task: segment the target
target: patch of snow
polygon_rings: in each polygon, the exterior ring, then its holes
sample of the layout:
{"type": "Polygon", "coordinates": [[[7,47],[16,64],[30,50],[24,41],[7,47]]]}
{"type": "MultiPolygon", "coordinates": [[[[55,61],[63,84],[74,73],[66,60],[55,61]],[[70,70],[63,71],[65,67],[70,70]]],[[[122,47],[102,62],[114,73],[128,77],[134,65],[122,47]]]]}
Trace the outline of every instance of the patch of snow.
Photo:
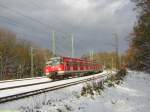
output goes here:
{"type": "MultiPolygon", "coordinates": [[[[87,79],[101,76],[106,75],[107,75],[105,70],[104,72],[96,74],[90,76],[80,77],[70,79],[58,81],[47,83],[45,83],[43,84],[30,86],[17,88],[2,90],[0,92],[0,98],[3,97],[5,97],[18,94],[24,93],[37,90],[41,89],[48,88],[61,85],[74,82],[83,80],[87,79]]],[[[6,83],[6,86],[12,86],[8,83],[6,83]]],[[[104,80],[102,79],[108,76],[106,76],[104,77],[102,77],[101,80],[104,80]]],[[[22,84],[26,84],[23,82],[25,81],[21,82],[21,84],[24,83],[22,84]]],[[[17,84],[15,83],[19,84],[17,82],[13,82],[13,83],[17,84]]],[[[35,83],[34,81],[33,79],[33,83],[35,83]]],[[[41,81],[42,83],[42,80],[41,81]]]]}
{"type": "Polygon", "coordinates": [[[49,78],[45,77],[37,77],[37,78],[23,79],[13,80],[9,80],[1,81],[0,84],[0,89],[5,88],[16,86],[19,86],[29,84],[41,83],[42,82],[51,81],[49,78]]]}
{"type": "Polygon", "coordinates": [[[101,95],[100,95],[95,94],[94,96],[89,95],[86,97],[81,96],[81,93],[82,87],[86,85],[86,83],[76,85],[58,90],[45,93],[36,96],[30,97],[24,99],[18,100],[11,102],[5,103],[0,105],[0,110],[9,110],[7,109],[13,110],[17,110],[29,112],[34,112],[38,111],[45,112],[149,112],[150,110],[150,94],[149,96],[150,90],[150,74],[147,74],[140,72],[129,71],[129,73],[124,79],[124,80],[123,84],[119,85],[115,85],[115,87],[105,87],[105,88],[101,95]]]}

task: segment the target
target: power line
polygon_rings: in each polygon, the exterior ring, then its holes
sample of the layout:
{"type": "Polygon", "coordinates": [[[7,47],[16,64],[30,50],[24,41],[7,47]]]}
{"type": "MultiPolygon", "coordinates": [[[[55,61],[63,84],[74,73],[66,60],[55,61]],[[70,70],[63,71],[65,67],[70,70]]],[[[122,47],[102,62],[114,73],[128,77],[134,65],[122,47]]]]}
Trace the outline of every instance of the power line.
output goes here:
{"type": "Polygon", "coordinates": [[[55,49],[56,51],[56,47],[55,44],[56,46],[55,41],[56,43],[55,38],[55,33],[56,32],[52,31],[52,46],[53,56],[57,55],[56,54],[55,49]]]}
{"type": "MultiPolygon", "coordinates": [[[[30,0],[31,4],[38,8],[39,9],[41,9],[41,6],[37,4],[38,3],[34,1],[36,0],[30,0]]],[[[66,34],[69,35],[69,33],[67,32],[63,32],[57,28],[57,30],[58,32],[66,35],[66,34]]],[[[49,25],[48,25],[49,27],[51,26],[49,25]]],[[[56,30],[55,31],[56,33],[56,30]]]]}
{"type": "Polygon", "coordinates": [[[119,49],[118,51],[119,47],[118,36],[116,33],[113,34],[115,38],[115,46],[116,58],[116,68],[118,71],[119,67],[119,59],[118,55],[119,49]]]}
{"type": "Polygon", "coordinates": [[[3,59],[1,51],[0,53],[0,80],[4,79],[3,78],[3,59]]]}
{"type": "MultiPolygon", "coordinates": [[[[68,52],[67,48],[71,47],[69,46],[68,47],[65,45],[69,45],[69,44],[69,40],[67,44],[66,41],[62,40],[59,40],[63,38],[56,36],[56,34],[53,30],[52,35],[52,39],[51,37],[52,43],[52,47],[54,56],[59,54],[63,54],[61,53],[66,54],[67,51],[68,52]],[[58,40],[58,38],[59,38],[59,39],[58,40]],[[64,42],[65,42],[65,43],[64,44],[64,42]]],[[[67,39],[68,40],[66,37],[65,40],[67,39]]],[[[69,36],[68,38],[70,39],[69,36]]],[[[67,54],[68,54],[69,53],[67,53],[67,54]]]]}
{"type": "MultiPolygon", "coordinates": [[[[19,11],[12,9],[11,9],[7,6],[0,4],[0,7],[10,11],[19,15],[32,21],[40,24],[46,29],[47,31],[47,28],[50,29],[50,26],[38,20],[26,15],[19,11]],[[46,27],[44,27],[44,26],[45,26],[46,27]]],[[[18,26],[20,26],[16,23],[18,22],[14,22],[10,24],[12,24],[18,26]]],[[[66,35],[67,34],[68,36],[68,33],[65,33],[61,31],[58,33],[62,33],[66,35]]],[[[53,44],[53,49],[55,49],[54,45],[53,44]]],[[[9,21],[9,18],[6,19],[9,21]]],[[[55,50],[52,51],[55,53],[55,50]]],[[[54,41],[53,43],[55,43],[54,41]]],[[[35,5],[35,4],[34,3],[34,5],[35,5]]],[[[8,22],[7,21],[7,23],[8,23],[8,22]]],[[[52,38],[55,39],[53,41],[56,39],[52,38]]],[[[60,44],[59,43],[59,45],[60,45],[60,44]]],[[[72,49],[72,51],[73,51],[73,50],[72,49]]],[[[73,52],[72,53],[73,55],[73,52]]]]}
{"type": "MultiPolygon", "coordinates": [[[[69,48],[69,46],[68,47],[64,45],[69,45],[69,41],[68,42],[64,41],[64,38],[65,40],[69,40],[70,39],[70,37],[65,37],[63,36],[63,38],[61,38],[62,36],[55,39],[55,41],[58,40],[58,42],[55,42],[56,43],[56,46],[57,48],[54,49],[59,49],[60,52],[63,52],[67,50],[67,48],[69,48]],[[59,48],[61,48],[61,50],[59,48]],[[58,44],[58,43],[60,43],[58,44]],[[63,39],[63,40],[62,39],[63,39]],[[65,43],[64,42],[65,42],[65,43]]],[[[5,23],[12,24],[12,25],[20,26],[17,23],[13,21],[11,22],[9,21],[10,19],[9,18],[2,17],[3,19],[5,19],[5,23]],[[6,21],[7,21],[7,22],[6,21]]],[[[26,34],[26,33],[17,33],[17,34],[21,34],[21,35],[30,36],[30,37],[37,37],[37,36],[34,35],[31,35],[31,34],[26,34]]],[[[1,19],[1,18],[0,18],[1,19]]],[[[18,28],[18,27],[17,27],[18,28]]],[[[38,37],[39,37],[39,36],[38,37]]],[[[42,38],[42,37],[41,37],[42,38]]]]}
{"type": "MultiPolygon", "coordinates": [[[[58,40],[58,42],[57,43],[60,43],[56,45],[59,45],[59,47],[62,47],[62,46],[69,45],[69,42],[67,43],[66,40],[69,40],[70,38],[69,37],[64,37],[64,36],[59,37],[57,36],[58,38],[55,39],[57,41],[58,40]],[[63,39],[63,40],[60,40],[60,39],[63,39]],[[64,40],[65,39],[65,41],[64,40]],[[64,42],[65,42],[65,43],[64,42]]],[[[9,24],[9,25],[13,25],[14,26],[14,25],[17,26],[18,29],[18,25],[19,27],[24,27],[24,26],[21,26],[17,22],[6,17],[0,16],[0,19],[4,19],[5,23],[9,24]],[[12,21],[10,22],[10,20],[12,21]],[[7,21],[7,22],[6,21],[7,21]]],[[[25,33],[19,33],[18,31],[17,34],[22,34],[27,36],[31,36],[32,38],[33,36],[35,37],[35,35],[25,34],[25,33]]],[[[36,37],[37,37],[37,36],[36,37]]],[[[63,47],[64,48],[64,47],[63,47]]]]}
{"type": "MultiPolygon", "coordinates": [[[[0,15],[0,19],[2,19],[3,21],[5,21],[5,23],[9,24],[9,25],[12,24],[14,26],[15,25],[15,26],[19,26],[20,27],[26,28],[27,27],[27,28],[37,29],[38,31],[41,31],[41,29],[38,29],[37,27],[28,27],[28,25],[27,24],[24,24],[22,23],[22,25],[20,24],[16,21],[7,17],[5,17],[0,15]],[[8,21],[6,22],[6,21],[8,21]]],[[[49,33],[44,30],[43,31],[46,33],[49,33]]]]}
{"type": "Polygon", "coordinates": [[[47,25],[38,20],[24,14],[16,10],[12,9],[11,9],[8,7],[4,5],[0,4],[0,7],[15,13],[22,16],[23,17],[28,19],[32,21],[40,24],[46,27],[45,28],[45,29],[49,28],[47,25]]]}
{"type": "MultiPolygon", "coordinates": [[[[6,19],[4,20],[5,22],[5,24],[16,26],[17,26],[16,29],[21,29],[17,27],[22,27],[20,26],[16,23],[14,22],[10,22],[9,19],[5,18],[2,19],[6,19]]],[[[42,38],[43,36],[42,37],[35,35],[37,36],[29,34],[25,33],[22,32],[22,34],[20,30],[20,32],[14,31],[18,34],[25,35],[26,36],[37,37],[42,38]]],[[[0,17],[1,20],[2,18],[3,17],[0,17]]],[[[32,32],[32,34],[33,34],[33,33],[32,32]]],[[[40,34],[41,34],[41,33],[40,32],[40,34]]]]}
{"type": "MultiPolygon", "coordinates": [[[[37,0],[36,1],[35,3],[35,0],[30,0],[31,4],[38,8],[39,9],[41,9],[41,6],[37,4],[37,0]]],[[[29,1],[28,0],[28,2],[29,2],[29,1]]]]}
{"type": "Polygon", "coordinates": [[[72,55],[72,59],[74,56],[74,38],[72,34],[71,37],[71,43],[72,55]]]}
{"type": "MultiPolygon", "coordinates": [[[[36,22],[46,27],[44,28],[47,29],[47,28],[50,29],[50,25],[48,25],[38,20],[26,15],[19,11],[12,9],[11,9],[7,6],[0,4],[0,7],[15,13],[24,17],[25,18],[26,18],[34,22],[36,22]]],[[[66,32],[62,32],[62,31],[57,29],[57,31],[58,31],[63,34],[69,34],[66,32]]],[[[35,5],[33,6],[39,7],[37,8],[41,8],[32,1],[29,2],[33,2],[31,3],[35,5]]],[[[53,27],[53,26],[52,25],[52,27],[53,27]]],[[[55,29],[55,31],[56,31],[56,30],[55,29]]]]}
{"type": "MultiPolygon", "coordinates": [[[[4,5],[0,4],[0,7],[10,11],[17,14],[22,16],[23,17],[28,19],[32,21],[40,24],[46,27],[45,28],[47,31],[47,28],[50,29],[50,25],[48,25],[38,20],[26,15],[19,11],[12,9],[11,9],[8,7],[4,5]]],[[[65,35],[70,33],[63,32],[59,30],[57,29],[57,31],[59,31],[59,33],[65,34],[65,35]]],[[[38,7],[37,4],[36,7],[38,7]]],[[[32,0],[32,2],[33,2],[33,1],[32,0]]],[[[52,27],[53,27],[53,26],[52,25],[52,27]]],[[[56,30],[55,30],[55,31],[56,31],[56,30]]]]}
{"type": "Polygon", "coordinates": [[[31,55],[30,53],[31,57],[31,76],[34,77],[34,68],[33,55],[33,48],[31,46],[31,55]]]}

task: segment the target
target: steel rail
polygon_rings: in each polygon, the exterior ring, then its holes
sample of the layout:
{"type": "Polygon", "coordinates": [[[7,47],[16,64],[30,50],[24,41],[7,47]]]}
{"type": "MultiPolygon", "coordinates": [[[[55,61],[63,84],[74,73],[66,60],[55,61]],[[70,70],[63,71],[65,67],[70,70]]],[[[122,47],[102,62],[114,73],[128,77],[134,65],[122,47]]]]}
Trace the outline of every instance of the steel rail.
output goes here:
{"type": "Polygon", "coordinates": [[[40,82],[27,84],[20,85],[16,86],[12,86],[8,87],[0,88],[0,90],[4,90],[17,88],[30,86],[43,84],[52,82],[54,81],[46,81],[44,82],[40,82]]]}
{"type": "MultiPolygon", "coordinates": [[[[43,84],[47,83],[54,82],[54,81],[46,81],[44,82],[38,82],[26,84],[19,85],[15,86],[5,87],[0,88],[0,90],[4,90],[18,88],[30,86],[43,84]]],[[[55,80],[55,83],[57,81],[61,81],[59,80],[55,80]]],[[[30,78],[29,80],[31,80],[30,78]]],[[[68,80],[67,78],[66,80],[68,80]]]]}
{"type": "Polygon", "coordinates": [[[46,78],[46,76],[41,76],[43,77],[37,77],[27,78],[19,79],[7,80],[1,80],[0,83],[12,82],[19,81],[31,80],[38,79],[46,78]]]}
{"type": "MultiPolygon", "coordinates": [[[[78,81],[68,83],[61,85],[54,86],[52,87],[48,87],[36,90],[31,91],[18,94],[13,95],[0,98],[0,103],[5,103],[6,102],[15,100],[31,96],[43,93],[50,91],[52,91],[63,88],[67,87],[81,83],[97,79],[106,77],[106,79],[111,76],[112,75],[104,74],[106,75],[95,76],[97,77],[92,77],[87,79],[83,79],[78,81]]],[[[102,81],[105,80],[105,79],[102,79],[102,81]]],[[[51,83],[50,81],[49,83],[51,83]]]]}

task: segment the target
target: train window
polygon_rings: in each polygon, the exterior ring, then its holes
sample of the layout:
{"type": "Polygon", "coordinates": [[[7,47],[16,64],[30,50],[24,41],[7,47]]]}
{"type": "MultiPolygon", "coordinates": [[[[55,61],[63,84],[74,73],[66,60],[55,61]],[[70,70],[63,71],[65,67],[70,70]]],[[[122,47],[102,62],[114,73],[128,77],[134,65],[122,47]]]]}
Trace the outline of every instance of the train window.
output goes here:
{"type": "Polygon", "coordinates": [[[75,66],[75,62],[72,62],[72,66],[75,66]]]}
{"type": "Polygon", "coordinates": [[[80,66],[80,62],[77,62],[77,66],[80,66]]]}
{"type": "Polygon", "coordinates": [[[60,58],[53,58],[45,64],[48,66],[48,65],[51,66],[56,66],[61,64],[62,63],[62,59],[60,58]]]}
{"type": "Polygon", "coordinates": [[[77,66],[77,63],[75,62],[73,62],[73,66],[77,66]]]}
{"type": "Polygon", "coordinates": [[[74,62],[71,62],[70,65],[73,66],[74,64],[74,62]]]}
{"type": "Polygon", "coordinates": [[[73,62],[68,62],[69,67],[70,66],[73,66],[73,62]]]}
{"type": "Polygon", "coordinates": [[[71,66],[71,62],[69,61],[68,60],[68,65],[71,66]]]}
{"type": "Polygon", "coordinates": [[[51,65],[52,61],[47,61],[46,64],[47,66],[51,65]]]}

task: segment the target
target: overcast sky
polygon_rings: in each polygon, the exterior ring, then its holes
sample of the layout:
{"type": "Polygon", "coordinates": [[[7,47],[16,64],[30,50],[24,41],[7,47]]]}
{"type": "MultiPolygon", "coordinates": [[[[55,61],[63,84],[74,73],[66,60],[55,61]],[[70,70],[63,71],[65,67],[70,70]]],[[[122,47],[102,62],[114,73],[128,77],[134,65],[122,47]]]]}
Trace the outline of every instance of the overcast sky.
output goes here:
{"type": "Polygon", "coordinates": [[[75,56],[79,56],[89,52],[89,50],[94,50],[94,52],[114,51],[114,47],[112,46],[115,42],[113,33],[117,33],[119,40],[119,52],[122,53],[126,51],[128,47],[128,38],[129,34],[132,30],[136,20],[136,15],[133,9],[135,5],[129,1],[131,0],[0,0],[0,27],[8,28],[13,31],[17,33],[18,38],[24,38],[30,40],[39,45],[50,49],[52,45],[51,44],[51,32],[55,30],[56,36],[56,52],[63,55],[70,55],[71,48],[71,44],[70,35],[73,34],[74,36],[75,56]]]}

